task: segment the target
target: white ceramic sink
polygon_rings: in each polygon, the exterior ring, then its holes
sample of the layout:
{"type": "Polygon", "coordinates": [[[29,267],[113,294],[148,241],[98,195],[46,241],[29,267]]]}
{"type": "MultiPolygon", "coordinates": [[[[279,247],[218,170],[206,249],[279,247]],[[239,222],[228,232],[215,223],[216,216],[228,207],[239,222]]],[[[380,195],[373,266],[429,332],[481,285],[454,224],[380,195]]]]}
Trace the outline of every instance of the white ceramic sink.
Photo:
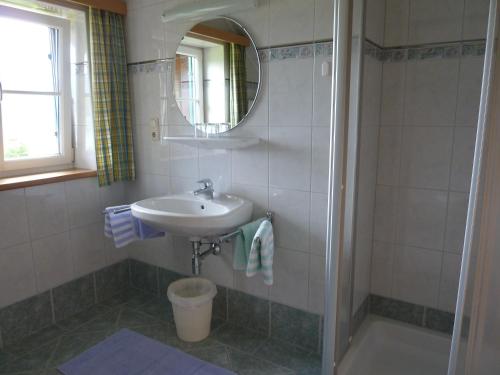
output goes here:
{"type": "Polygon", "coordinates": [[[236,196],[224,194],[215,194],[211,201],[198,196],[194,196],[192,192],[177,195],[149,198],[132,204],[131,208],[133,216],[158,229],[172,234],[185,235],[195,237],[204,237],[215,236],[229,233],[237,227],[250,221],[253,207],[252,203],[236,196]]]}

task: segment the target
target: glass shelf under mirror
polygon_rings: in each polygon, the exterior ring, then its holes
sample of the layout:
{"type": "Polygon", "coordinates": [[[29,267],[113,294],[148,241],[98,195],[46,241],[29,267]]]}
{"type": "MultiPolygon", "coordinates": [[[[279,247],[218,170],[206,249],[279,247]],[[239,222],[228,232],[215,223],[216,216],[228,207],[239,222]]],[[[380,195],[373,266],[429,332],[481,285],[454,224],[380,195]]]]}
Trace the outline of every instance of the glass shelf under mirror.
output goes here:
{"type": "Polygon", "coordinates": [[[196,137],[178,136],[176,137],[166,136],[162,138],[162,142],[173,143],[177,143],[184,144],[190,146],[203,148],[208,149],[236,149],[245,148],[257,145],[261,142],[261,138],[245,137],[196,137]]]}

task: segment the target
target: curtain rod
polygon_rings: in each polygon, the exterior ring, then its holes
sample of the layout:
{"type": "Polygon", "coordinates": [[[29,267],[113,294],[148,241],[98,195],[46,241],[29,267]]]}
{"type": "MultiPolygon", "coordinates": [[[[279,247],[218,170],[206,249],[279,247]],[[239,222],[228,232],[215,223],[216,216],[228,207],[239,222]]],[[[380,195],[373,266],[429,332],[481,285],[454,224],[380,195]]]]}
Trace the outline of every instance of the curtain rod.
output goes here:
{"type": "Polygon", "coordinates": [[[108,11],[126,16],[127,12],[127,6],[125,2],[121,0],[41,0],[48,3],[49,3],[71,7],[79,9],[83,9],[89,7],[108,11]]]}

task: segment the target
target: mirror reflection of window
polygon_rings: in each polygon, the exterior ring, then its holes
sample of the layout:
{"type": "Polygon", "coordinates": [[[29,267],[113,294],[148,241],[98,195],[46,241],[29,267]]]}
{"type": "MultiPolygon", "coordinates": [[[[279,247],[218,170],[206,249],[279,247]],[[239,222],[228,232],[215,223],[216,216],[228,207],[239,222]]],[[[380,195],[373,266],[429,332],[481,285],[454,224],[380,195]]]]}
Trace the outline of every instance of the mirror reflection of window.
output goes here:
{"type": "Polygon", "coordinates": [[[232,126],[236,126],[245,116],[248,110],[247,93],[247,81],[245,51],[245,46],[234,43],[229,43],[227,48],[228,52],[229,82],[230,87],[229,92],[230,101],[229,104],[229,122],[232,126]]]}
{"type": "Polygon", "coordinates": [[[200,124],[204,122],[203,98],[203,53],[202,49],[193,47],[181,46],[178,50],[176,55],[175,86],[175,93],[179,107],[184,116],[192,123],[196,124],[200,124]]]}
{"type": "Polygon", "coordinates": [[[238,125],[247,115],[255,100],[259,86],[260,72],[257,52],[254,45],[245,30],[239,25],[233,21],[221,18],[197,24],[184,37],[177,51],[175,75],[175,94],[179,108],[184,116],[189,122],[208,134],[214,134],[224,132],[238,125]]]}

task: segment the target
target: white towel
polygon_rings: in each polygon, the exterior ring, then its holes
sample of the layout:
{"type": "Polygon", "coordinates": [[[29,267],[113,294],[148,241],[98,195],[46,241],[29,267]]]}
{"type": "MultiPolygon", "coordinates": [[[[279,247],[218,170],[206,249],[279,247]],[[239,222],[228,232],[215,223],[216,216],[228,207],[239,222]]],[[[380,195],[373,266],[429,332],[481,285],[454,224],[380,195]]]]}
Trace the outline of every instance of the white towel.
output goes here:
{"type": "Polygon", "coordinates": [[[252,277],[259,271],[263,273],[265,285],[273,285],[273,272],[272,265],[273,267],[274,245],[273,228],[271,222],[268,220],[264,220],[260,225],[253,239],[246,270],[247,277],[252,277]]]}

